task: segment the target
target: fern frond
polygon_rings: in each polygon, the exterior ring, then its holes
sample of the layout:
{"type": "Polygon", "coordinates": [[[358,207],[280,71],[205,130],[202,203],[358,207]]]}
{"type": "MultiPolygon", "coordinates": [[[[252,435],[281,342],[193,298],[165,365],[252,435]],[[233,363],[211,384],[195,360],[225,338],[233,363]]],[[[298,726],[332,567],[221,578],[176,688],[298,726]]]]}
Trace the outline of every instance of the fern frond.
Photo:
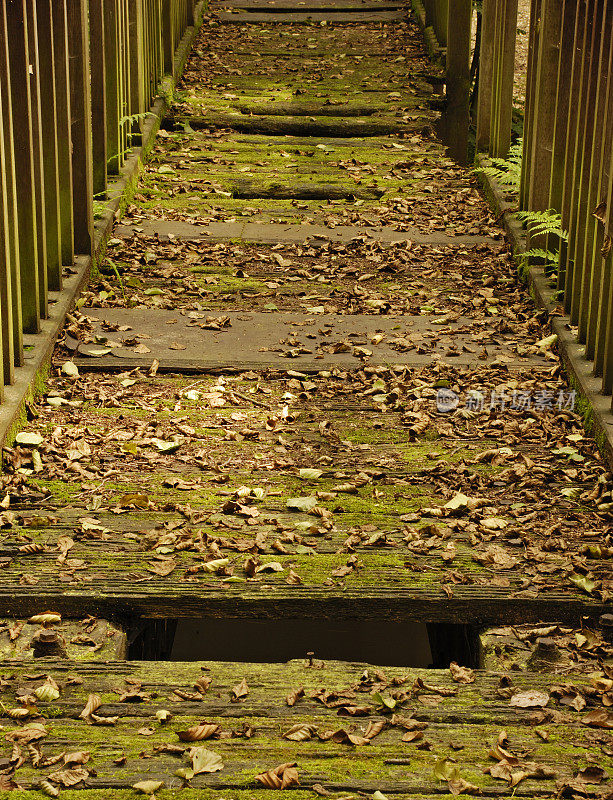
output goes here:
{"type": "Polygon", "coordinates": [[[523,152],[523,142],[520,138],[516,143],[511,146],[507,159],[497,158],[491,158],[490,162],[487,166],[476,169],[475,172],[483,174],[491,178],[498,183],[505,186],[509,186],[519,190],[521,181],[522,156],[523,152]]]}
{"type": "Polygon", "coordinates": [[[546,211],[521,211],[517,212],[517,216],[531,234],[540,235],[550,234],[558,236],[561,240],[568,241],[568,232],[562,229],[561,222],[561,215],[553,209],[549,209],[546,211]]]}
{"type": "Polygon", "coordinates": [[[522,254],[522,258],[534,258],[541,259],[547,263],[556,264],[559,262],[559,253],[557,253],[539,248],[534,248],[522,254]]]}

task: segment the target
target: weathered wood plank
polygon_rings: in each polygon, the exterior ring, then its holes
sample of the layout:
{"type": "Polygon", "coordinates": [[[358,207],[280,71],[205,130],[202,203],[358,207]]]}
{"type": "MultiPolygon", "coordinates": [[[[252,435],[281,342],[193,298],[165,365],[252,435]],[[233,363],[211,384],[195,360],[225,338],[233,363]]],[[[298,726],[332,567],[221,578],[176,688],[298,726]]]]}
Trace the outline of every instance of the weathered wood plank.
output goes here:
{"type": "MultiPolygon", "coordinates": [[[[224,378],[225,392],[212,391],[219,378],[138,380],[124,389],[114,376],[85,378],[88,393],[112,391],[120,404],[75,410],[62,394],[76,400],[74,385],[59,384],[43,419],[58,433],[51,443],[45,433],[41,447],[42,466],[27,489],[14,489],[1,556],[6,560],[0,580],[0,608],[27,614],[48,605],[73,614],[86,602],[98,613],[140,613],[159,617],[200,616],[296,616],[378,618],[469,623],[489,620],[575,619],[582,613],[602,613],[611,592],[609,550],[604,544],[606,524],[597,505],[577,512],[575,496],[596,497],[591,480],[568,493],[567,461],[543,446],[543,441],[560,441],[574,429],[552,414],[535,413],[532,446],[525,450],[517,443],[507,452],[494,416],[488,428],[478,418],[426,416],[421,428],[412,412],[378,411],[369,391],[378,389],[350,372],[342,379],[304,376],[304,382],[282,374],[257,377],[258,392],[248,378],[224,378]],[[533,487],[522,466],[549,477],[534,515],[533,487]],[[296,496],[319,510],[293,513],[287,505],[296,496]],[[455,512],[443,507],[459,491],[470,499],[455,512]],[[286,392],[305,395],[284,412],[286,392]],[[299,470],[317,465],[318,478],[301,477],[299,470]],[[66,564],[56,561],[63,546],[70,546],[66,564]],[[121,473],[107,475],[108,466],[120,461],[121,473]],[[551,529],[563,544],[550,549],[551,529]],[[318,414],[310,413],[311,397],[317,397],[318,414]],[[498,456],[503,463],[493,468],[488,461],[498,456]]],[[[509,379],[529,390],[547,381],[548,369],[514,377],[494,367],[487,380],[492,388],[509,379]]],[[[405,397],[435,381],[427,372],[401,379],[382,369],[376,379],[398,383],[405,397]]],[[[452,373],[451,384],[484,380],[485,370],[452,373]]],[[[30,465],[28,450],[6,455],[7,464],[30,465]]],[[[577,456],[596,469],[587,449],[577,456]]],[[[515,422],[522,417],[506,408],[515,422]]]]}
{"type": "MultiPolygon", "coordinates": [[[[167,788],[180,785],[177,769],[190,766],[189,747],[203,747],[221,758],[216,771],[190,777],[186,796],[209,796],[206,788],[250,794],[263,791],[255,776],[287,763],[297,763],[297,798],[317,784],[330,791],[393,792],[397,798],[438,794],[449,789],[446,779],[432,770],[435,762],[455,770],[449,779],[479,786],[484,796],[499,796],[511,777],[497,779],[486,773],[502,759],[489,755],[497,743],[517,755],[515,796],[533,797],[552,794],[556,785],[574,784],[587,756],[609,772],[612,758],[598,747],[603,734],[582,723],[589,711],[611,717],[601,700],[602,690],[593,692],[583,713],[560,702],[565,692],[552,692],[553,678],[516,673],[502,680],[499,674],[476,672],[473,684],[456,684],[448,671],[412,670],[353,664],[292,661],[285,664],[238,664],[213,662],[81,664],[50,661],[44,670],[59,686],[60,697],[56,701],[38,703],[42,718],[38,745],[47,757],[62,752],[87,752],[78,774],[80,795],[87,798],[95,789],[118,790],[142,780],[162,781],[167,788]],[[79,717],[92,694],[99,698],[96,717],[117,719],[101,728],[79,717]],[[177,734],[202,724],[212,725],[211,738],[183,744],[177,734]],[[514,707],[512,697],[537,691],[546,709],[514,707]],[[297,726],[307,726],[303,741],[290,741],[285,735],[297,726]],[[344,708],[361,708],[362,717],[343,716],[344,708]],[[302,689],[294,706],[287,706],[286,697],[302,689]],[[378,691],[395,709],[383,708],[376,697],[378,691]],[[560,744],[571,736],[575,747],[565,751],[560,744]],[[159,710],[168,712],[165,724],[156,717],[159,710]],[[412,729],[413,744],[401,740],[412,729]],[[346,734],[360,737],[352,744],[346,734]]],[[[33,679],[30,666],[11,665],[3,684],[2,700],[10,708],[17,688],[35,691],[46,681],[43,674],[33,679]]],[[[62,768],[34,768],[28,760],[15,771],[14,780],[27,789],[46,776],[52,776],[62,768]]],[[[7,734],[16,736],[28,723],[6,721],[7,734]]],[[[591,681],[572,675],[579,693],[591,681]]],[[[11,753],[12,741],[5,742],[6,755],[11,753]]]]}
{"type": "Polygon", "coordinates": [[[541,673],[553,676],[558,675],[565,679],[568,673],[588,675],[598,670],[603,660],[608,661],[613,657],[613,644],[610,637],[611,629],[600,623],[592,623],[581,629],[565,627],[556,623],[550,624],[543,623],[535,626],[526,625],[508,626],[483,630],[480,634],[480,654],[479,663],[481,668],[492,671],[541,673]]]}

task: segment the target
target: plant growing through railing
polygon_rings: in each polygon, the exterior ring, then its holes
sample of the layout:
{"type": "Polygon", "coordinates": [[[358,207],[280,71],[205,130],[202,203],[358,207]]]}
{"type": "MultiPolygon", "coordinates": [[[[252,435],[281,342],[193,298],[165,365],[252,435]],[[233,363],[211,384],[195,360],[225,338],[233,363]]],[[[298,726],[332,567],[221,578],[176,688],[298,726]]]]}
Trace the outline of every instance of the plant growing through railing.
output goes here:
{"type": "Polygon", "coordinates": [[[523,144],[523,140],[520,139],[510,147],[507,159],[497,158],[491,158],[488,166],[476,168],[476,172],[481,173],[491,178],[498,183],[506,187],[510,187],[513,192],[518,194],[520,189],[522,165],[523,144]]]}
{"type": "MultiPolygon", "coordinates": [[[[121,117],[119,121],[120,130],[125,125],[129,125],[130,127],[135,123],[141,120],[145,120],[149,117],[153,117],[159,119],[159,116],[150,111],[146,112],[138,113],[127,116],[121,117]]],[[[110,164],[117,159],[121,159],[132,150],[132,146],[130,145],[107,159],[107,164],[110,164]]],[[[133,138],[142,136],[140,132],[126,131],[126,137],[129,144],[133,138]]]]}
{"type": "MultiPolygon", "coordinates": [[[[510,147],[508,159],[496,158],[491,158],[488,165],[475,170],[510,190],[518,198],[521,182],[523,147],[523,141],[520,139],[510,147]]],[[[518,211],[514,212],[528,232],[531,238],[542,237],[548,245],[560,245],[564,241],[568,241],[568,234],[562,227],[561,215],[552,208],[545,211],[518,211]]],[[[554,246],[552,250],[548,247],[534,247],[521,254],[520,263],[520,269],[524,271],[529,263],[536,260],[544,265],[546,272],[551,273],[557,270],[559,262],[559,246],[554,246]]]]}
{"type": "Polygon", "coordinates": [[[560,248],[563,241],[568,241],[568,233],[562,227],[562,219],[560,214],[552,208],[545,211],[517,211],[517,216],[529,233],[531,238],[544,237],[548,245],[555,244],[554,248],[534,247],[521,254],[521,266],[525,269],[530,262],[535,260],[543,264],[545,270],[548,274],[557,273],[560,254],[560,248]]]}

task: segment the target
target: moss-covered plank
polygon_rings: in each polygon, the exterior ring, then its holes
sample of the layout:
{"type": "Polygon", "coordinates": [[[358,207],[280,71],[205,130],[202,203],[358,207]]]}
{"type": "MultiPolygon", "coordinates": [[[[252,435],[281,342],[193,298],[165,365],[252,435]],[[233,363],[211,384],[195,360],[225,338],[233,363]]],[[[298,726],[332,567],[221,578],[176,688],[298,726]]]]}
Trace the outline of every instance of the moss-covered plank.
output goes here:
{"type": "Polygon", "coordinates": [[[98,614],[116,605],[120,611],[178,616],[222,613],[275,615],[282,606],[287,613],[376,617],[381,611],[400,619],[476,622],[483,620],[566,619],[603,610],[610,595],[610,552],[606,544],[608,482],[575,413],[555,405],[571,391],[547,366],[511,373],[506,367],[375,370],[306,375],[281,373],[193,378],[146,377],[138,373],[59,378],[52,383],[40,416],[28,429],[24,443],[6,455],[14,475],[7,482],[11,510],[4,517],[2,593],[12,608],[53,603],[73,612],[87,597],[98,614]],[[525,428],[524,439],[511,438],[487,406],[470,413],[461,406],[454,415],[436,412],[438,389],[507,397],[508,424],[525,428]],[[511,398],[519,386],[524,393],[548,392],[551,409],[513,408],[511,398]],[[541,488],[538,504],[534,498],[535,480],[541,488]]]}
{"type": "Polygon", "coordinates": [[[497,795],[512,783],[518,796],[546,796],[558,787],[581,780],[581,771],[596,760],[601,769],[610,769],[610,756],[600,748],[604,740],[592,721],[611,717],[603,703],[606,680],[572,676],[575,693],[588,699],[579,712],[565,702],[571,689],[556,686],[549,677],[461,672],[459,684],[448,671],[421,671],[353,664],[295,661],[285,664],[171,663],[123,663],[92,665],[50,661],[40,676],[12,664],[2,683],[3,708],[16,708],[15,692],[36,694],[43,685],[55,687],[54,699],[39,699],[24,720],[5,719],[7,756],[19,734],[36,742],[11,778],[26,789],[45,778],[61,785],[64,757],[52,766],[44,761],[62,753],[83,753],[67,763],[80,788],[126,789],[142,780],[163,781],[166,788],[178,790],[185,781],[190,787],[253,791],[262,786],[255,777],[282,764],[295,763],[301,788],[319,785],[330,791],[381,791],[413,797],[455,790],[460,780],[487,795],[497,795]],[[217,755],[217,770],[194,775],[176,770],[189,769],[198,752],[190,747],[203,747],[217,755]],[[178,732],[192,729],[191,742],[182,741],[178,732]],[[300,730],[298,742],[286,736],[292,730],[300,730]],[[42,756],[37,767],[32,764],[39,751],[42,756]]]}

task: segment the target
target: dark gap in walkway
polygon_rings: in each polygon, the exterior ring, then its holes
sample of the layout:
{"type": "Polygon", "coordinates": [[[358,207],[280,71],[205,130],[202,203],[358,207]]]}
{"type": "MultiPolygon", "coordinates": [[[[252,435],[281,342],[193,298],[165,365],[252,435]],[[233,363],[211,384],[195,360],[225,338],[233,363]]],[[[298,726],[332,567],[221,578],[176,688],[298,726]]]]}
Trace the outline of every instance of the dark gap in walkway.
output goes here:
{"type": "Polygon", "coordinates": [[[412,622],[354,621],[335,622],[295,618],[287,618],[274,621],[256,621],[233,619],[199,618],[176,620],[148,620],[135,629],[130,637],[128,659],[185,661],[208,660],[273,663],[302,658],[353,661],[420,668],[446,668],[452,660],[468,666],[478,666],[477,629],[469,625],[446,624],[425,624],[412,622]]]}
{"type": "Polygon", "coordinates": [[[385,194],[385,190],[375,189],[362,189],[352,188],[346,190],[340,187],[313,184],[289,186],[273,185],[266,186],[250,185],[239,186],[233,190],[232,195],[235,199],[264,199],[287,200],[344,200],[353,201],[357,199],[375,200],[385,194]]]}

